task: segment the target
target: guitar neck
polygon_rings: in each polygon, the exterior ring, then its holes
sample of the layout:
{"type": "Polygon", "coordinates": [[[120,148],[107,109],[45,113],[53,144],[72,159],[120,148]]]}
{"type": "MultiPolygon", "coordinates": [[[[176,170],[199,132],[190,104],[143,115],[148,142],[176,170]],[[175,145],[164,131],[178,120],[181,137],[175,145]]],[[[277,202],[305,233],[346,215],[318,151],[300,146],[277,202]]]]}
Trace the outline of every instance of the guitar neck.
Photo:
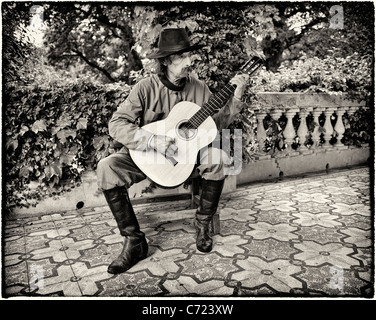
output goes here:
{"type": "MultiPolygon", "coordinates": [[[[218,92],[210,97],[208,102],[204,104],[200,110],[199,110],[189,119],[187,129],[196,129],[210,116],[214,114],[225,105],[232,95],[236,89],[236,85],[231,85],[233,84],[229,83],[218,92]]],[[[263,61],[260,57],[256,56],[249,60],[242,66],[241,71],[247,73],[251,75],[257,71],[262,65],[263,61]]]]}
{"type": "Polygon", "coordinates": [[[236,86],[229,83],[217,93],[212,95],[209,99],[209,101],[204,104],[199,111],[194,114],[189,121],[191,128],[197,129],[208,117],[213,115],[227,103],[231,96],[235,92],[236,86]]]}

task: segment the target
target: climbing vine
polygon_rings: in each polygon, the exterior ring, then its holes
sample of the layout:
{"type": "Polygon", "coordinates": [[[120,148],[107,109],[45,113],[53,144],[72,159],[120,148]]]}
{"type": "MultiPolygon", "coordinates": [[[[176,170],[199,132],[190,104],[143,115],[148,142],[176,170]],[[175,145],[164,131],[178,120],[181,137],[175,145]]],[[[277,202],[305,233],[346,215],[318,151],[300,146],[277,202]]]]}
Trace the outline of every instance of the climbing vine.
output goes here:
{"type": "Polygon", "coordinates": [[[119,83],[115,85],[103,85],[80,81],[52,87],[28,86],[20,86],[7,89],[4,98],[4,126],[6,159],[5,163],[6,199],[6,206],[8,210],[16,206],[26,206],[34,205],[46,196],[53,196],[72,189],[80,182],[80,175],[82,171],[95,168],[98,161],[111,153],[111,139],[108,134],[108,121],[120,102],[124,100],[129,92],[130,88],[119,83]]]}

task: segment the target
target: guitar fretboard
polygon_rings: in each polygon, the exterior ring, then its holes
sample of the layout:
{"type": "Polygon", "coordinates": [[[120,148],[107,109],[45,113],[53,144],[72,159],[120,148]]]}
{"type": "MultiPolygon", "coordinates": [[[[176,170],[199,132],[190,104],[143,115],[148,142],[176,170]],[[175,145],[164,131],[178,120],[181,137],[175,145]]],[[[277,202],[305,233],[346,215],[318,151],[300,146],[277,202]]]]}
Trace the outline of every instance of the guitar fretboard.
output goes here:
{"type": "MultiPolygon", "coordinates": [[[[224,106],[236,89],[236,85],[233,85],[229,83],[223,88],[218,92],[210,97],[208,102],[203,105],[200,110],[199,110],[189,119],[185,129],[196,129],[210,116],[211,116],[224,106]]],[[[255,72],[261,67],[262,63],[262,59],[259,57],[253,57],[252,59],[248,60],[245,64],[241,69],[242,72],[245,72],[251,75],[255,72]]]]}
{"type": "Polygon", "coordinates": [[[217,111],[223,107],[230,98],[237,86],[230,84],[228,84],[218,92],[210,97],[208,102],[203,105],[200,110],[199,110],[192,116],[188,122],[188,129],[196,129],[210,116],[214,115],[217,111]]]}

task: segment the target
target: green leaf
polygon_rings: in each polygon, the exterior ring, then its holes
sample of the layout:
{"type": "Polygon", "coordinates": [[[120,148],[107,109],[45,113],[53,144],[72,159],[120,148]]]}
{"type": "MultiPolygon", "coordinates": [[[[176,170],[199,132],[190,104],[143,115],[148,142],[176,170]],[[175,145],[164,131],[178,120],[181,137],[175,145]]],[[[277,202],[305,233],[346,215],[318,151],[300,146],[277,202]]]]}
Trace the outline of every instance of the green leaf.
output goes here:
{"type": "Polygon", "coordinates": [[[60,178],[62,176],[62,172],[61,165],[59,162],[55,162],[50,165],[49,165],[44,168],[44,172],[48,180],[52,179],[51,178],[51,177],[56,176],[60,178]]]}
{"type": "Polygon", "coordinates": [[[25,125],[22,125],[22,126],[19,133],[20,133],[21,137],[22,136],[28,131],[29,131],[29,127],[25,125]]]}
{"type": "Polygon", "coordinates": [[[34,122],[32,126],[32,130],[33,132],[38,133],[40,131],[46,131],[47,129],[46,125],[44,120],[38,120],[34,122]]]}
{"type": "Polygon", "coordinates": [[[6,149],[9,151],[13,151],[17,149],[18,147],[18,140],[16,139],[9,139],[6,143],[6,149]]]}
{"type": "Polygon", "coordinates": [[[80,118],[77,122],[77,130],[83,129],[87,129],[87,125],[88,121],[86,118],[80,118]]]}
{"type": "Polygon", "coordinates": [[[28,178],[31,171],[30,171],[28,167],[22,167],[19,172],[19,174],[21,177],[28,178]]]}
{"type": "Polygon", "coordinates": [[[106,138],[108,139],[107,137],[97,136],[95,137],[94,137],[93,141],[93,145],[95,149],[96,150],[100,150],[104,144],[106,142],[104,141],[106,138]]]}
{"type": "Polygon", "coordinates": [[[75,154],[70,153],[66,153],[66,154],[61,155],[59,160],[60,164],[62,164],[71,165],[75,157],[75,154]]]}
{"type": "Polygon", "coordinates": [[[61,143],[65,143],[67,138],[72,136],[73,140],[76,136],[76,131],[67,129],[63,129],[57,133],[57,136],[61,143]]]}
{"type": "Polygon", "coordinates": [[[66,128],[71,126],[71,120],[59,118],[56,123],[56,126],[53,127],[51,131],[53,135],[54,135],[62,129],[66,128]]]}
{"type": "Polygon", "coordinates": [[[61,154],[65,152],[65,148],[63,146],[60,142],[61,141],[57,141],[57,142],[53,147],[54,151],[53,152],[55,158],[59,158],[61,154]]]}

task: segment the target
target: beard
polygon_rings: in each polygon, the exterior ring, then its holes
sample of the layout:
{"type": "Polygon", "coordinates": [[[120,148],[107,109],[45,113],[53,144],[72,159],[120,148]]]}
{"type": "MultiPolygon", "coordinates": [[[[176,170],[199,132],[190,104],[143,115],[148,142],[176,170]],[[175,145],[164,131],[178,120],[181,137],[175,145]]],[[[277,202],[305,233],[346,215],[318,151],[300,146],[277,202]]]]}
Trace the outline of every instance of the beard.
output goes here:
{"type": "Polygon", "coordinates": [[[177,85],[180,85],[189,74],[191,71],[192,73],[192,69],[191,67],[187,67],[182,69],[178,72],[167,72],[167,76],[171,82],[177,85]]]}
{"type": "Polygon", "coordinates": [[[186,67],[188,68],[183,68],[180,72],[180,73],[176,75],[176,78],[183,79],[181,78],[186,78],[192,70],[192,68],[190,67],[186,67]]]}

